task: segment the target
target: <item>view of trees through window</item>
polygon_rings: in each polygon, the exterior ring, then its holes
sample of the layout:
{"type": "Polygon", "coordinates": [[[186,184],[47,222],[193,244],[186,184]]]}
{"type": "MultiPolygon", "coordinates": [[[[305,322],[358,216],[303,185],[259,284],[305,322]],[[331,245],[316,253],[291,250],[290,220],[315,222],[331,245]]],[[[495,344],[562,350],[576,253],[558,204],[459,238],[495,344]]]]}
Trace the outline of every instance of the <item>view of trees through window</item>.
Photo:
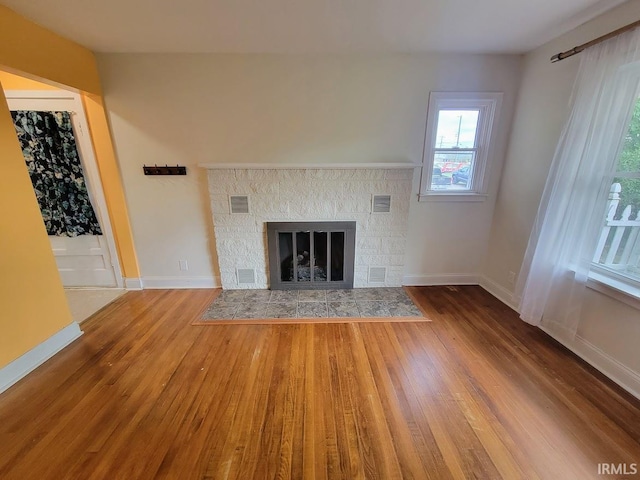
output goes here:
{"type": "Polygon", "coordinates": [[[599,266],[636,282],[640,282],[640,221],[637,217],[640,210],[640,100],[635,106],[629,126],[616,167],[608,205],[607,214],[594,256],[594,262],[599,266]]]}
{"type": "MultiPolygon", "coordinates": [[[[640,101],[638,101],[635,106],[627,134],[624,140],[623,148],[616,169],[618,173],[636,173],[640,174],[640,101]]],[[[628,205],[632,205],[632,219],[640,208],[640,178],[632,178],[616,177],[613,182],[621,184],[620,202],[618,211],[615,217],[620,217],[624,208],[628,205]]]]}

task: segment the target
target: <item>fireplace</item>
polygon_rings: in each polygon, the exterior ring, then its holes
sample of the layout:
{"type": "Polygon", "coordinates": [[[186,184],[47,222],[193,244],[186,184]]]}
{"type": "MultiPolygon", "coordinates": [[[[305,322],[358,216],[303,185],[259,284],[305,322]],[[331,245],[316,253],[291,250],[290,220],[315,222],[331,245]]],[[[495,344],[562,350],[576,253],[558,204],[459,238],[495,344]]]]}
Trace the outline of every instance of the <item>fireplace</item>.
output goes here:
{"type": "Polygon", "coordinates": [[[407,163],[364,163],[360,164],[290,165],[246,164],[207,164],[211,206],[221,286],[225,289],[306,288],[327,285],[322,288],[396,287],[402,285],[409,212],[415,165],[407,163]],[[327,222],[332,223],[351,222],[356,228],[341,225],[334,231],[325,224],[320,227],[296,226],[283,236],[281,261],[270,267],[270,261],[280,250],[269,251],[267,223],[327,222]],[[345,233],[344,269],[333,268],[336,261],[342,261],[335,249],[341,234],[332,231],[345,233]],[[355,254],[349,249],[355,242],[355,254]]]}
{"type": "Polygon", "coordinates": [[[354,270],[356,222],[349,221],[339,222],[267,222],[267,231],[269,260],[270,284],[272,289],[336,289],[353,288],[354,270]]]}

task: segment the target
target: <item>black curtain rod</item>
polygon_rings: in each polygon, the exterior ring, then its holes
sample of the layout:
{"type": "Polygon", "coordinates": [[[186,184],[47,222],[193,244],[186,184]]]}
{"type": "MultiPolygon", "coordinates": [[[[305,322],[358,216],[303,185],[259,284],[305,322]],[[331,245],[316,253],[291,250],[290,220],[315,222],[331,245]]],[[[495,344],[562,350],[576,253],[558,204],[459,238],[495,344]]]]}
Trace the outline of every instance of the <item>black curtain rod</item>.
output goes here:
{"type": "Polygon", "coordinates": [[[640,20],[639,20],[595,39],[589,42],[583,44],[561,53],[559,53],[551,57],[551,62],[555,63],[577,54],[588,48],[626,32],[634,29],[640,25],[640,20]]]}

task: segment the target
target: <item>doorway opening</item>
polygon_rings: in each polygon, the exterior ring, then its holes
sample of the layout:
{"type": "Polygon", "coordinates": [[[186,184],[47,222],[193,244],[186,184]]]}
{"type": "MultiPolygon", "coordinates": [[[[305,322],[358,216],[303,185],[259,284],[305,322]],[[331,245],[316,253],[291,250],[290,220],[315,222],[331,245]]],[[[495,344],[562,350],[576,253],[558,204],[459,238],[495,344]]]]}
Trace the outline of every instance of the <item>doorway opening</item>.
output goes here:
{"type": "MultiPolygon", "coordinates": [[[[75,181],[82,183],[90,204],[88,208],[94,212],[98,225],[93,232],[74,234],[49,234],[50,243],[67,296],[67,300],[74,320],[80,322],[125,292],[122,273],[102,185],[81,97],[77,93],[2,72],[4,92],[16,126],[17,112],[23,112],[23,121],[26,113],[40,112],[39,118],[50,118],[53,111],[58,118],[62,113],[72,126],[68,131],[70,137],[64,146],[75,151],[81,167],[75,175],[75,181]],[[23,85],[31,90],[16,89],[14,85],[23,85]],[[13,77],[14,81],[5,83],[5,77],[13,77]]],[[[37,197],[38,193],[33,174],[33,164],[25,155],[25,168],[29,169],[37,197]]],[[[22,142],[23,154],[27,153],[23,137],[22,142]]]]}

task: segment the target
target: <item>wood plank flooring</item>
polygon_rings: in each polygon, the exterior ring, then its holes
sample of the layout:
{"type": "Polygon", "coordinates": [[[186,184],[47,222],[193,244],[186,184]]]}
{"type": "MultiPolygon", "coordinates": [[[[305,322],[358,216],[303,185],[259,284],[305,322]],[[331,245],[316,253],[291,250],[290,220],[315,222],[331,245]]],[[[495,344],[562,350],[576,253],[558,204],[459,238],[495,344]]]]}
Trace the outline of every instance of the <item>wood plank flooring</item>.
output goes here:
{"type": "Polygon", "coordinates": [[[191,326],[191,322],[216,294],[213,290],[156,290],[128,293],[81,325],[86,335],[0,396],[0,479],[426,479],[580,479],[617,477],[598,475],[598,463],[640,463],[640,403],[541,332],[517,319],[518,315],[478,287],[414,287],[409,290],[433,322],[191,326]]]}

